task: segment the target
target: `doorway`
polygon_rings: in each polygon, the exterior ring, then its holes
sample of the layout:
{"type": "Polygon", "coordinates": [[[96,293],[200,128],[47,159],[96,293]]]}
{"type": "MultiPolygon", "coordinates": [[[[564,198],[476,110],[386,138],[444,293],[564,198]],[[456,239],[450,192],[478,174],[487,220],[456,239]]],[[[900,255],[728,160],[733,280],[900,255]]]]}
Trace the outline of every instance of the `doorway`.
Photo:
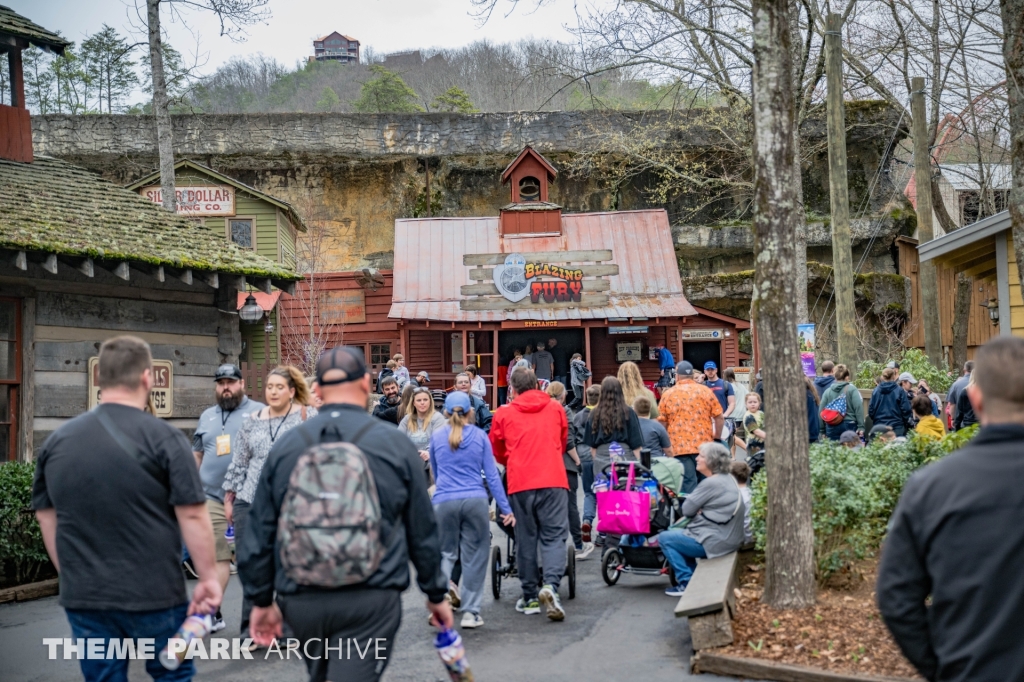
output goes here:
{"type": "Polygon", "coordinates": [[[721,371],[722,370],[721,357],[721,342],[717,341],[704,342],[700,341],[694,342],[684,341],[683,346],[683,359],[691,363],[696,371],[702,371],[705,363],[708,361],[714,361],[721,371]]]}

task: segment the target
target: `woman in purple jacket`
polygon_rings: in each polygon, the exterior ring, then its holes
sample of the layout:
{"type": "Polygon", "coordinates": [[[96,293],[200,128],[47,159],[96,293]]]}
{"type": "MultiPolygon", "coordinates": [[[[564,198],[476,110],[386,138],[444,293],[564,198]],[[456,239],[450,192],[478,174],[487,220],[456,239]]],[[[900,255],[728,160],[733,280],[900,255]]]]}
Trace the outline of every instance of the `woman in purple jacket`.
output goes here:
{"type": "Polygon", "coordinates": [[[454,390],[445,400],[444,411],[449,423],[432,434],[429,449],[430,464],[436,483],[433,504],[441,536],[442,570],[449,579],[456,561],[461,560],[463,572],[462,577],[461,604],[464,614],[461,624],[465,629],[483,626],[480,610],[490,547],[490,519],[488,492],[494,497],[503,523],[514,527],[515,520],[504,490],[487,435],[475,425],[475,419],[468,394],[454,390]]]}

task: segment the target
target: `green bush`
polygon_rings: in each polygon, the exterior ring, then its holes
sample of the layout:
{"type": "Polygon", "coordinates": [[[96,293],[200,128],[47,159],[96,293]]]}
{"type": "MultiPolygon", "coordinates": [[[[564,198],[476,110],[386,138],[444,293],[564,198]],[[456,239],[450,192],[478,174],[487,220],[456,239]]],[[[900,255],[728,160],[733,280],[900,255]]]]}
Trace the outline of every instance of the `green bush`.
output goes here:
{"type": "MultiPolygon", "coordinates": [[[[900,363],[900,372],[909,372],[918,380],[925,380],[930,388],[944,397],[950,386],[957,378],[956,373],[949,370],[948,366],[944,362],[942,368],[937,368],[931,364],[927,357],[920,349],[911,348],[906,350],[901,358],[896,358],[900,363]]],[[[858,372],[853,383],[859,388],[873,389],[875,385],[874,379],[880,376],[885,367],[885,363],[863,361],[858,364],[858,372]]]]}
{"type": "Polygon", "coordinates": [[[44,572],[52,569],[35,516],[30,507],[33,475],[35,467],[32,463],[11,462],[0,465],[0,543],[0,567],[3,571],[0,577],[0,585],[9,586],[22,584],[34,581],[44,572]]]}
{"type": "MultiPolygon", "coordinates": [[[[906,442],[883,445],[878,441],[863,448],[851,449],[830,441],[811,445],[810,464],[816,572],[819,583],[823,583],[833,574],[851,562],[871,555],[880,545],[887,524],[895,508],[907,478],[918,468],[942,457],[965,444],[976,433],[976,426],[946,436],[940,441],[920,437],[913,432],[906,442]]],[[[766,545],[766,507],[768,491],[767,475],[759,475],[752,482],[752,527],[758,549],[763,551],[766,545]]]]}

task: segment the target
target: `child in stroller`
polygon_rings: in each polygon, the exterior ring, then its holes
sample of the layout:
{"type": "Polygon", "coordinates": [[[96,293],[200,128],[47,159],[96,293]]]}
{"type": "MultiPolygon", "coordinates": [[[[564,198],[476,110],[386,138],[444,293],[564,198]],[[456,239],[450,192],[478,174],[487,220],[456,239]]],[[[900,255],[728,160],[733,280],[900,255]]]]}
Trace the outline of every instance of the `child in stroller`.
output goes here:
{"type": "MultiPolygon", "coordinates": [[[[636,474],[633,489],[645,489],[651,492],[651,519],[649,532],[642,535],[624,535],[619,538],[618,546],[607,549],[602,559],[601,568],[602,577],[609,586],[616,584],[623,573],[654,576],[667,575],[671,578],[672,570],[657,543],[657,534],[671,526],[681,517],[681,510],[683,469],[681,464],[672,457],[662,457],[653,459],[650,469],[633,461],[636,474]]],[[[610,475],[611,467],[615,465],[618,482],[614,489],[625,491],[630,462],[618,461],[605,467],[603,472],[606,477],[610,475]]]]}

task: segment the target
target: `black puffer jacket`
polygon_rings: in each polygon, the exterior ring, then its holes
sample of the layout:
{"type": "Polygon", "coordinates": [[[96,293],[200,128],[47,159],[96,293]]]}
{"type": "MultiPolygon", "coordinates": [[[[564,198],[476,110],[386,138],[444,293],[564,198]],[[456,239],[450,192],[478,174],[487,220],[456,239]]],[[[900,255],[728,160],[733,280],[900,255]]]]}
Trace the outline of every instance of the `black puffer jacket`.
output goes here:
{"type": "Polygon", "coordinates": [[[913,415],[909,399],[905,391],[893,381],[887,381],[882,383],[873,391],[868,412],[869,416],[875,425],[883,424],[891,426],[900,437],[913,428],[913,415]]]}

